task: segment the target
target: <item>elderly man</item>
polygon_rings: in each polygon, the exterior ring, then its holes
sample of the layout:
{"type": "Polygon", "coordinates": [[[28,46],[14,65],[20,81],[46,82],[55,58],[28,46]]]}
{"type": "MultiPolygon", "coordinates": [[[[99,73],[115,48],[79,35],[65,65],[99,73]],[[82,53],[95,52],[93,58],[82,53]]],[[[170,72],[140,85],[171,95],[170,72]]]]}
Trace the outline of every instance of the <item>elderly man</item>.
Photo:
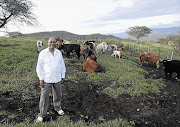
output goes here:
{"type": "Polygon", "coordinates": [[[40,112],[38,115],[37,121],[35,122],[42,122],[44,117],[45,117],[48,109],[49,101],[49,94],[52,88],[53,98],[53,103],[55,110],[59,113],[57,114],[63,115],[64,113],[64,112],[61,108],[61,101],[62,95],[61,84],[61,80],[64,80],[65,76],[66,69],[64,61],[62,54],[59,50],[56,49],[56,42],[55,38],[51,37],[48,41],[48,47],[40,52],[38,59],[36,70],[38,78],[39,76],[41,91],[41,95],[39,104],[39,108],[40,112]]]}

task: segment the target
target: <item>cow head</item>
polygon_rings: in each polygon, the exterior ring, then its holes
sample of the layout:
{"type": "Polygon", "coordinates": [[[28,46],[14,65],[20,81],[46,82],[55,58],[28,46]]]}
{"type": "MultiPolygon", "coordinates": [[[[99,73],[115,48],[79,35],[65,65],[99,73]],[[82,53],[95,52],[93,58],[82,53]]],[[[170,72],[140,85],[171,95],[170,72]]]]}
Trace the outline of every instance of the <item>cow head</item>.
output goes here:
{"type": "Polygon", "coordinates": [[[64,45],[64,43],[59,41],[57,41],[56,44],[56,48],[60,50],[62,49],[62,45],[64,45]]]}
{"type": "Polygon", "coordinates": [[[95,55],[94,55],[88,56],[91,57],[89,58],[95,61],[96,63],[97,61],[96,62],[97,58],[95,55]]]}
{"type": "Polygon", "coordinates": [[[164,60],[160,63],[163,63],[163,67],[165,68],[168,62],[172,60],[164,60]]]}
{"type": "Polygon", "coordinates": [[[147,53],[145,52],[141,52],[139,56],[140,58],[140,60],[145,59],[149,57],[147,53]]]}

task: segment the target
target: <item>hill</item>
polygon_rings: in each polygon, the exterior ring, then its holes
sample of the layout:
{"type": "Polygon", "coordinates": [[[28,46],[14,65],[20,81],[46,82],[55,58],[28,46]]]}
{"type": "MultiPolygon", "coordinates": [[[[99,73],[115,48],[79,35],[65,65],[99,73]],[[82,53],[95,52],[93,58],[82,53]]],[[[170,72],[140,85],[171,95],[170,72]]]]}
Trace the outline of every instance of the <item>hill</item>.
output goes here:
{"type": "Polygon", "coordinates": [[[113,36],[114,35],[105,35],[101,34],[97,33],[99,34],[84,35],[80,35],[72,33],[65,31],[50,31],[46,32],[41,32],[28,34],[24,34],[21,36],[28,37],[48,38],[53,36],[54,37],[59,37],[63,38],[67,40],[84,40],[95,39],[99,39],[103,41],[104,40],[108,40],[110,39],[115,40],[113,39],[117,40],[121,40],[121,38],[113,36]]]}

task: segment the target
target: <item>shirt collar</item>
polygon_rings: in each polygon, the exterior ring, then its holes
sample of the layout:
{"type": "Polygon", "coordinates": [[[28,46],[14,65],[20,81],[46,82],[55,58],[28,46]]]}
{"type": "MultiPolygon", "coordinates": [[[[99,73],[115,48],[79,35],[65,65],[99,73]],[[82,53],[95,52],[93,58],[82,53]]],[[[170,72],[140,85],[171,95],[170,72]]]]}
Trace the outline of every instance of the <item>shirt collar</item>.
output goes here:
{"type": "MultiPolygon", "coordinates": [[[[46,52],[50,52],[49,49],[49,48],[48,46],[45,50],[46,52]]],[[[57,50],[55,47],[54,54],[57,50]]]]}

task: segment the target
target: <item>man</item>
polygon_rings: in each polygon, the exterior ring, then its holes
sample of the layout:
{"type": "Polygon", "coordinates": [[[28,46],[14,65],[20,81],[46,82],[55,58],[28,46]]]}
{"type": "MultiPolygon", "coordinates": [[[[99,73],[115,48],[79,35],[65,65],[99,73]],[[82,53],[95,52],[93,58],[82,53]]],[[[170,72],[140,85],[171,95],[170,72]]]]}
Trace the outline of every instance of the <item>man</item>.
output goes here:
{"type": "Polygon", "coordinates": [[[49,103],[49,94],[52,88],[53,98],[53,102],[54,108],[60,115],[64,115],[64,112],[61,108],[61,101],[62,95],[61,84],[61,80],[64,81],[66,69],[65,64],[63,59],[62,54],[57,48],[56,50],[56,42],[55,38],[51,37],[48,41],[48,48],[45,49],[41,51],[39,55],[36,70],[38,78],[39,76],[41,91],[41,95],[39,104],[39,108],[40,112],[38,115],[37,121],[35,122],[42,122],[44,117],[45,117],[48,109],[49,103]]]}

